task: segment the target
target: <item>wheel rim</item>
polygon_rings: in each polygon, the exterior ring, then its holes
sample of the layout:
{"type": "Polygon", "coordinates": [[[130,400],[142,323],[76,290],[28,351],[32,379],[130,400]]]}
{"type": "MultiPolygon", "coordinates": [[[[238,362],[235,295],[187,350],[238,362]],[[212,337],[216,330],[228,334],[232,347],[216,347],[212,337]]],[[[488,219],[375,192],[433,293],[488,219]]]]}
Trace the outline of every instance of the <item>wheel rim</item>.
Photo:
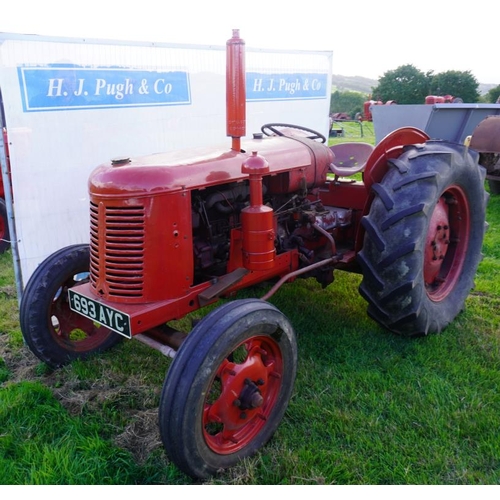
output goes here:
{"type": "Polygon", "coordinates": [[[276,403],[279,395],[283,373],[283,360],[279,345],[272,338],[261,336],[254,336],[242,343],[221,363],[211,384],[204,403],[203,418],[203,435],[209,448],[217,454],[231,454],[245,447],[254,439],[264,426],[276,403]]]}
{"type": "Polygon", "coordinates": [[[110,335],[110,330],[72,311],[69,306],[67,290],[73,286],[87,281],[88,277],[88,272],[74,275],[67,279],[58,289],[54,295],[49,311],[49,327],[56,342],[65,349],[75,352],[86,352],[96,348],[102,345],[104,339],[110,335]]]}
{"type": "Polygon", "coordinates": [[[459,186],[452,186],[443,193],[435,207],[431,217],[426,242],[424,261],[424,279],[427,293],[431,300],[440,301],[447,297],[454,288],[460,276],[465,260],[468,246],[470,230],[470,208],[464,192],[459,186]]]}

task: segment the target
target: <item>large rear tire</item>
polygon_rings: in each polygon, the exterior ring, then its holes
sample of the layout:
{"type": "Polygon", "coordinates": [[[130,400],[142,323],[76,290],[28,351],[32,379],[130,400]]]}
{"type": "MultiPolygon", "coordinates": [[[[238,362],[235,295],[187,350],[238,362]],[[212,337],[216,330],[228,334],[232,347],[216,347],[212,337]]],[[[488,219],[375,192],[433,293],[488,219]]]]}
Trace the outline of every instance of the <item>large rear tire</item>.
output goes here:
{"type": "Polygon", "coordinates": [[[67,289],[88,279],[90,261],[89,246],[84,244],[66,247],[54,253],[41,263],[30,278],[22,296],[20,307],[20,326],[26,343],[32,352],[42,361],[55,368],[77,359],[82,359],[110,348],[120,341],[122,336],[72,311],[69,306],[67,289]]]}
{"type": "Polygon", "coordinates": [[[297,351],[294,331],[286,317],[271,304],[258,299],[245,299],[227,303],[214,310],[199,322],[183,343],[168,372],[162,392],[159,411],[159,422],[162,440],[169,458],[182,470],[190,476],[203,479],[234,465],[244,458],[253,454],[270,439],[282,419],[292,393],[296,373],[297,351]]]}
{"type": "Polygon", "coordinates": [[[361,220],[365,231],[364,247],[358,256],[364,272],[359,292],[368,302],[368,314],[380,324],[398,334],[410,336],[441,332],[464,307],[465,300],[473,287],[473,281],[481,256],[481,250],[485,227],[485,213],[488,196],[484,188],[485,170],[478,165],[478,155],[463,145],[430,140],[426,144],[408,147],[398,159],[389,160],[390,169],[381,182],[371,186],[375,196],[368,215],[361,220]]]}

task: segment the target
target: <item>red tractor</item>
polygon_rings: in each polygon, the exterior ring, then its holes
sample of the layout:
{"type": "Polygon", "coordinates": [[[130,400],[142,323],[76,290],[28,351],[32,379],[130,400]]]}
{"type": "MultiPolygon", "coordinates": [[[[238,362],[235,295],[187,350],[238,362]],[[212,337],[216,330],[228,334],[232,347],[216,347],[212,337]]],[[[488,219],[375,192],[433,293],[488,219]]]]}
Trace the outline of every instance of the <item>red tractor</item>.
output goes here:
{"type": "MultiPolygon", "coordinates": [[[[373,121],[371,109],[372,106],[384,105],[383,101],[377,100],[369,100],[364,102],[363,107],[363,113],[357,113],[357,119],[361,121],[373,121]]],[[[385,105],[393,105],[398,103],[394,100],[390,100],[385,103],[385,105]]]]}
{"type": "Polygon", "coordinates": [[[412,127],[395,130],[376,146],[352,144],[328,147],[324,135],[304,127],[279,123],[266,124],[251,139],[246,139],[244,44],[236,30],[227,44],[227,135],[232,138],[231,148],[198,149],[134,158],[118,158],[95,169],[89,179],[90,207],[90,244],[79,244],[58,250],[38,266],[24,290],[20,308],[21,327],[27,345],[43,361],[54,368],[112,347],[123,337],[137,339],[173,357],[162,391],[159,412],[160,433],[168,456],[181,470],[194,477],[205,478],[258,451],[271,437],[282,419],[292,394],[297,367],[297,349],[294,330],[288,318],[267,300],[286,282],[313,276],[325,287],[333,282],[335,268],[363,274],[360,292],[368,303],[368,315],[391,331],[408,337],[440,332],[459,314],[470,291],[481,256],[487,198],[484,187],[485,170],[478,165],[478,154],[464,145],[429,139],[425,133],[412,127]],[[226,300],[197,322],[189,334],[174,330],[168,323],[247,287],[270,280],[273,284],[262,298],[226,300]]]}

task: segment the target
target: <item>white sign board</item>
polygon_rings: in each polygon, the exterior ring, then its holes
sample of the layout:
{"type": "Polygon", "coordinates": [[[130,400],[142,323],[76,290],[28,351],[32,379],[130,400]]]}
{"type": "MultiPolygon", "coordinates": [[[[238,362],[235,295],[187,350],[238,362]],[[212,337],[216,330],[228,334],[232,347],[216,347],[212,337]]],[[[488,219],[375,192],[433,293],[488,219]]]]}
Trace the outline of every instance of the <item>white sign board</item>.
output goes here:
{"type": "MultiPolygon", "coordinates": [[[[90,173],[99,164],[121,156],[129,157],[198,146],[219,145],[225,141],[230,150],[230,140],[226,138],[226,91],[225,87],[226,47],[176,45],[94,40],[66,39],[22,35],[0,34],[0,85],[9,144],[19,272],[23,286],[41,261],[58,249],[71,244],[89,242],[89,226],[87,181],[90,173]]],[[[314,129],[328,136],[332,53],[326,52],[279,51],[253,49],[246,46],[247,136],[260,131],[261,125],[272,122],[291,123],[314,129]]]]}

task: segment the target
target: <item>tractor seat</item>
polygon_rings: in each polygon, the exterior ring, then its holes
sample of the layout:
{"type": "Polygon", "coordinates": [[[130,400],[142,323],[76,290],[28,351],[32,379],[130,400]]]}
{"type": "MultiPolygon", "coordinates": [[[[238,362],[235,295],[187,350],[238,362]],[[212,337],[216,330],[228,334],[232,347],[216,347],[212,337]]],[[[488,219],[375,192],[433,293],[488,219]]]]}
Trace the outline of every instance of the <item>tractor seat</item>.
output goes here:
{"type": "Polygon", "coordinates": [[[331,172],[335,174],[336,178],[341,177],[347,177],[363,171],[366,163],[374,148],[371,144],[359,142],[353,142],[351,143],[341,143],[330,146],[330,148],[334,155],[334,159],[330,166],[331,172]]]}

